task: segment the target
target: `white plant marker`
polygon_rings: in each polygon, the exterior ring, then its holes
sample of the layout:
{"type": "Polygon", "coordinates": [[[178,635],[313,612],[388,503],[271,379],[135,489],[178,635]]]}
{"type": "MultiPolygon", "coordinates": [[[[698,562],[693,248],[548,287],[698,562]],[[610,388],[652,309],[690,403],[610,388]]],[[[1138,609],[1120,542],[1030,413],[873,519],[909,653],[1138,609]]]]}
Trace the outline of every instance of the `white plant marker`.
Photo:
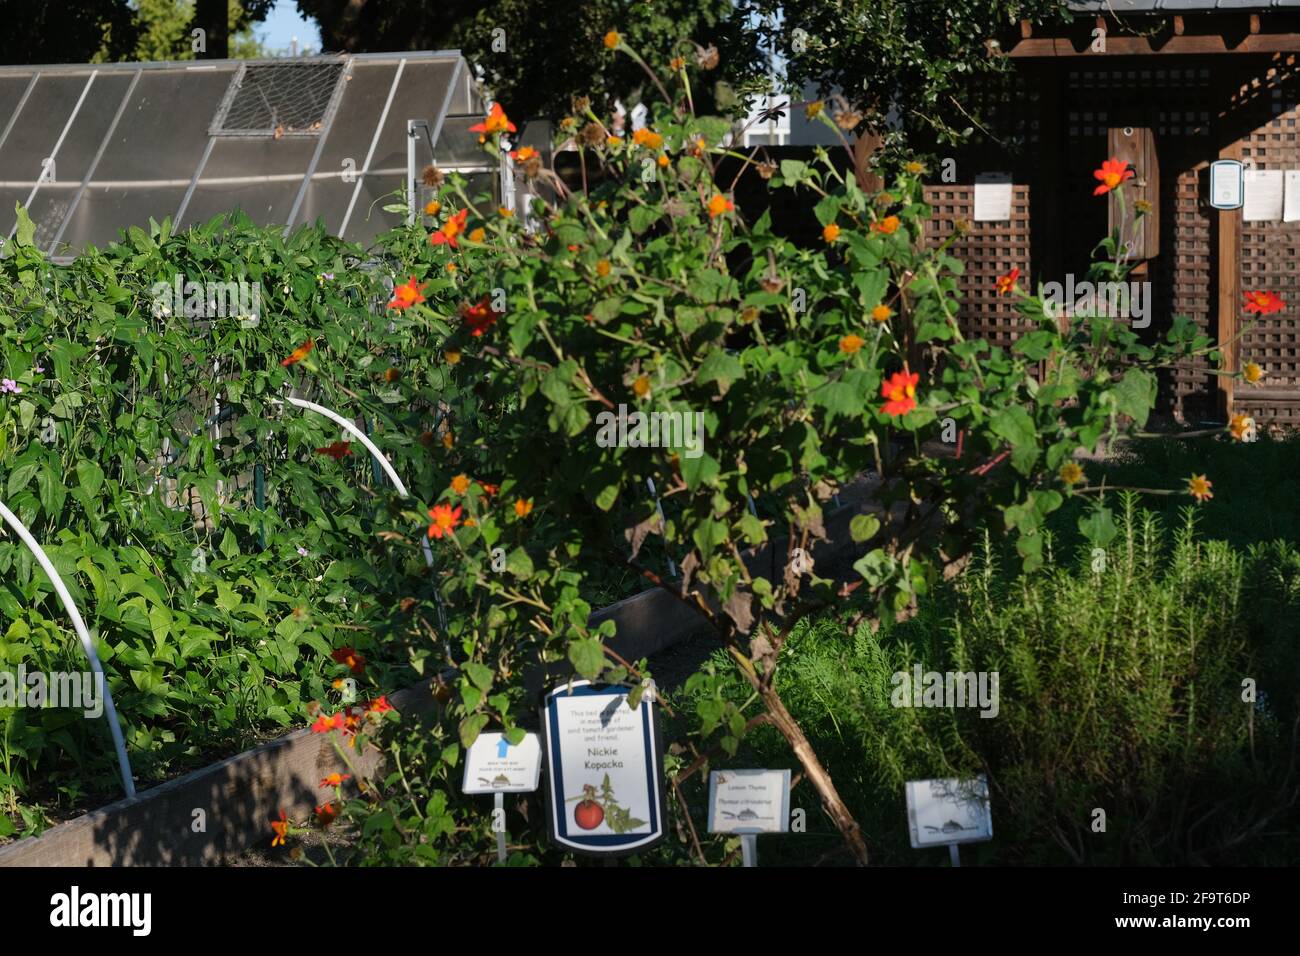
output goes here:
{"type": "Polygon", "coordinates": [[[0,500],[0,516],[9,524],[32,553],[51,581],[70,618],[93,671],[102,683],[105,702],[105,714],[116,749],[121,778],[127,797],[134,797],[136,793],[131,770],[109,685],[85,624],[66,586],[47,555],[22,522],[0,500]]]}

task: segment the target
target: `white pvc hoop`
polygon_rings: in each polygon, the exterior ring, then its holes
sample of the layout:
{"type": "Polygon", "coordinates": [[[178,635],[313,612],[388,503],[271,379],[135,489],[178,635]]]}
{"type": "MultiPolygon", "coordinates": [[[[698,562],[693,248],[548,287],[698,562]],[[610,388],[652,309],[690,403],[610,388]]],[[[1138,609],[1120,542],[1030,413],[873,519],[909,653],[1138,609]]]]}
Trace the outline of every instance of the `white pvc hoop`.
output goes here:
{"type": "Polygon", "coordinates": [[[127,797],[134,797],[136,793],[129,761],[108,682],[84,621],[63,581],[41,546],[17,517],[0,500],[0,516],[9,524],[32,553],[53,584],[56,592],[67,611],[93,671],[101,679],[105,701],[105,714],[115,746],[122,781],[127,797]]]}

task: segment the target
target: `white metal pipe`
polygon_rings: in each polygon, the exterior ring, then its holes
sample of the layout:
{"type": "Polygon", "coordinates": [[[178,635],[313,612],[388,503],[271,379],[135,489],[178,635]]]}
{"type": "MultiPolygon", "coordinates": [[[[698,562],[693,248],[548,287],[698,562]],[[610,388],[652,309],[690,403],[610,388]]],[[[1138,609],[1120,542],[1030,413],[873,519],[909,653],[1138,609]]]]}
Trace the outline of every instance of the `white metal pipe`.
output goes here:
{"type": "Polygon", "coordinates": [[[352,422],[333,411],[317,404],[290,396],[285,400],[292,404],[321,414],[335,422],[360,441],[378,461],[402,497],[410,497],[408,490],[387,459],[363,431],[352,422]]]}
{"type": "Polygon", "coordinates": [[[50,579],[60,599],[68,613],[93,671],[102,682],[106,716],[117,753],[122,783],[128,797],[135,797],[135,790],[130,765],[108,682],[85,624],[66,586],[47,555],[22,522],[0,500],[0,515],[13,529],[35,557],[50,579]]]}

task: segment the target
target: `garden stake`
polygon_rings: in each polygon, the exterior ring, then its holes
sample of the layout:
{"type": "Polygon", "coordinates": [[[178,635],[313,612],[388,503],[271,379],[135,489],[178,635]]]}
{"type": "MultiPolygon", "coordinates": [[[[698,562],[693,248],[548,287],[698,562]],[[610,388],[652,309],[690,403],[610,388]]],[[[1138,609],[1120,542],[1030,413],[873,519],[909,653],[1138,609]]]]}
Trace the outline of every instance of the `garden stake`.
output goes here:
{"type": "Polygon", "coordinates": [[[757,867],[757,834],[741,834],[742,864],[745,867],[757,867]]]}
{"type": "MultiPolygon", "coordinates": [[[[657,495],[653,479],[647,477],[647,482],[648,488],[652,496],[655,496],[656,509],[661,521],[661,526],[666,530],[666,517],[660,500],[657,495]]],[[[673,560],[670,555],[667,559],[670,575],[673,579],[677,577],[677,570],[673,560]]]]}
{"type": "Polygon", "coordinates": [[[130,766],[110,689],[101,664],[85,624],[62,579],[44,551],[25,526],[4,504],[0,501],[0,516],[11,526],[35,557],[50,579],[73,624],[93,671],[102,683],[106,717],[116,750],[121,778],[127,797],[135,797],[135,790],[130,766]]]}
{"type": "Polygon", "coordinates": [[[948,844],[950,856],[951,866],[954,867],[961,867],[958,844],[948,844]]]}
{"type": "Polygon", "coordinates": [[[500,862],[507,861],[506,836],[504,826],[504,794],[498,791],[494,796],[494,819],[502,824],[496,830],[497,855],[500,862]]]}

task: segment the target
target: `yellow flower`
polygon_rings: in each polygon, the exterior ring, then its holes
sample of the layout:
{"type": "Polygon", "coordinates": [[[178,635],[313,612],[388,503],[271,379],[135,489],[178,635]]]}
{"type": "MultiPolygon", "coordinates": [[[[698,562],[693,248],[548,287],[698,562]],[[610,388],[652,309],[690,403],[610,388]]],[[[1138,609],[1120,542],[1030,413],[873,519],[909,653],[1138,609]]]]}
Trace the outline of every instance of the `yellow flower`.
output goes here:
{"type": "Polygon", "coordinates": [[[638,377],[633,383],[633,390],[638,398],[644,398],[651,392],[651,385],[649,377],[643,374],[638,377]]]}
{"type": "Polygon", "coordinates": [[[635,130],[633,136],[634,142],[639,146],[649,149],[658,149],[662,148],[663,140],[661,135],[645,127],[635,130]]]}
{"type": "Polygon", "coordinates": [[[758,318],[759,310],[753,306],[743,309],[738,320],[743,324],[748,324],[753,322],[758,318]]]}
{"type": "Polygon", "coordinates": [[[839,350],[846,354],[852,355],[857,353],[866,342],[863,338],[855,334],[850,334],[841,338],[839,342],[839,350]]]}
{"type": "Polygon", "coordinates": [[[873,224],[871,228],[875,231],[888,235],[894,234],[899,228],[901,224],[898,217],[891,215],[873,224]]]}
{"type": "Polygon", "coordinates": [[[485,238],[485,229],[479,226],[468,234],[468,238],[471,242],[478,243],[482,243],[485,238]]]}
{"type": "Polygon", "coordinates": [[[611,266],[608,260],[602,259],[597,262],[595,269],[597,275],[603,278],[609,275],[611,270],[611,266]]]}
{"type": "Polygon", "coordinates": [[[815,118],[822,112],[824,105],[822,101],[818,100],[807,104],[805,108],[805,114],[807,119],[811,120],[815,118]]]}
{"type": "Polygon", "coordinates": [[[612,149],[621,146],[623,141],[619,136],[609,135],[606,140],[606,146],[612,149]]]}
{"type": "Polygon", "coordinates": [[[461,353],[456,350],[448,350],[444,352],[444,357],[448,364],[455,365],[461,360],[461,353]]]}
{"type": "Polygon", "coordinates": [[[915,175],[919,175],[925,172],[925,168],[923,164],[917,161],[911,161],[906,163],[904,169],[910,174],[915,175]]]}
{"type": "Polygon", "coordinates": [[[468,489],[470,485],[470,478],[465,474],[461,474],[456,476],[451,480],[450,485],[452,491],[462,496],[468,489]]]}
{"type": "Polygon", "coordinates": [[[823,228],[822,235],[825,242],[830,243],[834,243],[838,238],[840,234],[840,228],[835,222],[827,225],[823,228]]]}
{"type": "Polygon", "coordinates": [[[1241,413],[1232,416],[1229,425],[1229,432],[1235,440],[1244,441],[1246,433],[1254,426],[1254,420],[1249,416],[1241,413]]]}
{"type": "Polygon", "coordinates": [[[508,218],[513,217],[514,211],[501,205],[498,209],[499,216],[503,218],[508,218]]]}
{"type": "Polygon", "coordinates": [[[1203,502],[1213,497],[1211,490],[1212,482],[1207,479],[1205,475],[1197,475],[1193,474],[1188,482],[1187,493],[1198,500],[1198,502],[1203,502]]]}
{"type": "Polygon", "coordinates": [[[453,273],[457,272],[458,267],[456,263],[452,262],[448,262],[446,266],[446,271],[453,273]]]}
{"type": "Polygon", "coordinates": [[[1264,374],[1263,368],[1254,362],[1247,362],[1242,369],[1242,374],[1245,381],[1251,384],[1255,384],[1261,380],[1264,374]]]}
{"type": "Polygon", "coordinates": [[[616,49],[621,42],[621,38],[618,32],[614,30],[611,30],[605,34],[603,41],[605,47],[610,50],[616,49]]]}
{"type": "Polygon", "coordinates": [[[524,518],[528,516],[533,508],[533,504],[531,500],[527,500],[520,498],[515,501],[514,508],[516,515],[520,518],[524,518]]]}
{"type": "Polygon", "coordinates": [[[888,321],[892,316],[893,312],[888,306],[881,304],[873,308],[871,314],[871,318],[878,323],[882,323],[888,321]]]}
{"type": "Polygon", "coordinates": [[[1063,483],[1067,485],[1073,485],[1078,483],[1083,480],[1084,474],[1082,469],[1075,461],[1070,461],[1061,466],[1058,472],[1058,476],[1063,483]]]}
{"type": "Polygon", "coordinates": [[[1135,201],[1134,206],[1136,212],[1143,215],[1151,213],[1153,208],[1152,204],[1150,201],[1143,199],[1139,199],[1135,201]]]}
{"type": "Polygon", "coordinates": [[[425,205],[424,210],[425,214],[429,216],[433,216],[437,215],[441,208],[441,203],[436,200],[432,200],[425,205]]]}

